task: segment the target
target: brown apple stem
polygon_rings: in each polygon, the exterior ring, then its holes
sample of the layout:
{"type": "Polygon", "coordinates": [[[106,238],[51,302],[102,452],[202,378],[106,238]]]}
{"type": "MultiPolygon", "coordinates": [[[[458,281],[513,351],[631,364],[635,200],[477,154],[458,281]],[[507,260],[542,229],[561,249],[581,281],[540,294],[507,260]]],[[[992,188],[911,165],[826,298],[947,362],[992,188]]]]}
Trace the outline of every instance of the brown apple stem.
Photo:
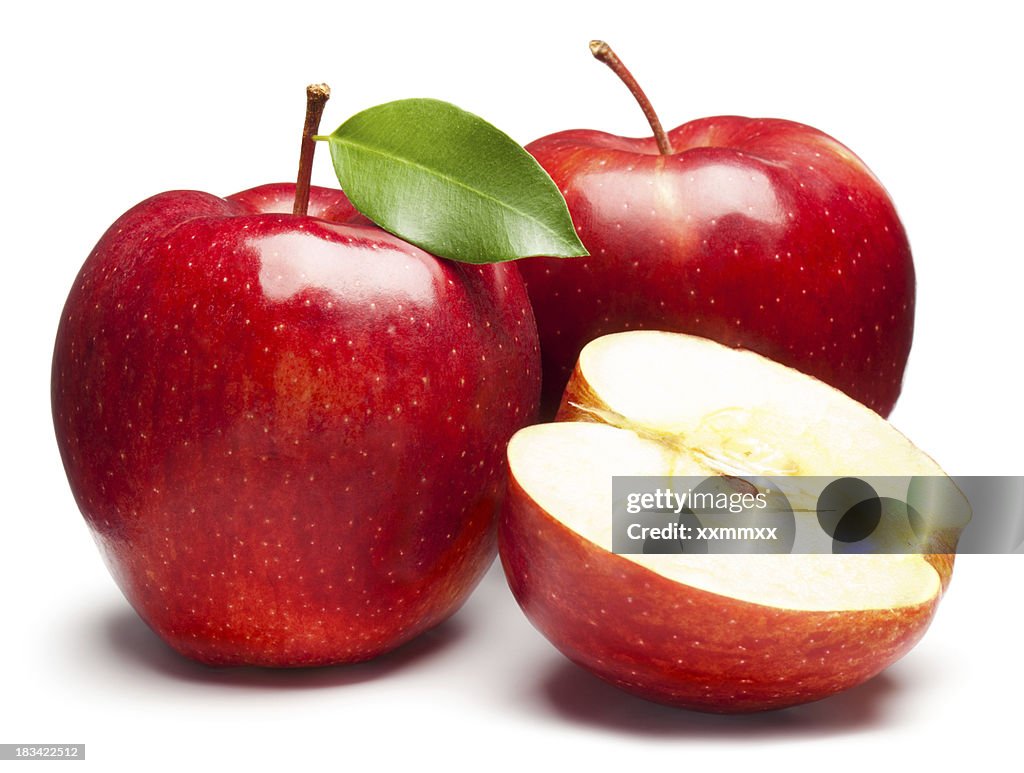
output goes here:
{"type": "Polygon", "coordinates": [[[306,87],[307,101],[305,120],[300,149],[300,156],[293,211],[294,215],[306,215],[308,210],[313,160],[316,143],[313,138],[317,133],[324,108],[330,96],[330,88],[325,84],[313,84],[306,87]]]}
{"type": "Polygon", "coordinates": [[[650,101],[634,77],[606,42],[599,40],[592,40],[589,46],[594,57],[608,66],[620,79],[627,87],[637,101],[649,123],[657,143],[661,155],[670,155],[672,150],[668,137],[650,101]]]}

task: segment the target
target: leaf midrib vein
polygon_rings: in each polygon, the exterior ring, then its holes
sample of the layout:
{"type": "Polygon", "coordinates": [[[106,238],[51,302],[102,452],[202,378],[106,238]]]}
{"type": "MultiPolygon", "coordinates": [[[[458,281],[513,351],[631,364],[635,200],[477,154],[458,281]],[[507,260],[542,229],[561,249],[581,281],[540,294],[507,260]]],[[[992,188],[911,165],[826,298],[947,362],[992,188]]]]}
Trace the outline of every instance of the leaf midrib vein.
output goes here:
{"type": "Polygon", "coordinates": [[[561,234],[542,220],[506,203],[486,192],[466,184],[455,178],[427,167],[409,158],[389,152],[385,152],[373,146],[348,139],[341,139],[336,137],[332,139],[342,145],[350,146],[387,159],[395,160],[409,167],[420,170],[429,175],[445,180],[463,189],[476,194],[481,198],[491,201],[500,207],[538,224],[561,244],[568,243],[561,234]]]}

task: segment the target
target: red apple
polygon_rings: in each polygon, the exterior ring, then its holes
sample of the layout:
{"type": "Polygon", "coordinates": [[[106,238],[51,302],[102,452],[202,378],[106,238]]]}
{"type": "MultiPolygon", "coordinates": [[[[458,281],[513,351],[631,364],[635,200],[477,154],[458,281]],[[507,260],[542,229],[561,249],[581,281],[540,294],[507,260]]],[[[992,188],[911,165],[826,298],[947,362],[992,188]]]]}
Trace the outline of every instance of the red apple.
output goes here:
{"type": "Polygon", "coordinates": [[[589,258],[564,261],[550,258],[524,260],[520,265],[537,318],[543,358],[545,412],[553,414],[583,344],[603,334],[643,327],[706,336],[727,345],[750,349],[823,380],[886,416],[899,395],[913,334],[915,275],[907,238],[891,200],[879,181],[853,152],[823,132],[792,121],[724,116],[694,120],[665,134],[639,88],[616,59],[612,62],[641,100],[657,136],[634,140],[596,131],[565,131],[542,138],[526,146],[562,190],[589,258]]]}
{"type": "MultiPolygon", "coordinates": [[[[912,477],[947,482],[940,467],[874,412],[823,383],[753,353],[730,349],[705,339],[654,331],[634,331],[602,337],[584,347],[556,423],[529,426],[513,435],[508,451],[510,482],[499,532],[500,555],[512,592],[532,623],[568,658],[616,686],[658,702],[711,712],[744,712],[779,708],[816,700],[864,682],[909,651],[927,630],[952,569],[952,554],[924,555],[920,552],[831,555],[832,538],[820,528],[815,503],[823,479],[862,475],[895,491],[912,477]],[[707,477],[724,475],[756,487],[763,476],[788,478],[800,552],[776,554],[614,554],[612,476],[707,477]]],[[[932,526],[917,536],[923,546],[949,544],[940,513],[921,513],[932,526]]],[[[944,489],[967,506],[953,485],[944,489]]]]}
{"type": "Polygon", "coordinates": [[[61,319],[53,359],[52,400],[57,442],[74,495],[126,597],[145,621],[177,651],[209,664],[310,665],[364,660],[393,648],[453,615],[491,562],[495,551],[495,509],[502,491],[505,444],[512,432],[533,420],[539,399],[539,355],[535,326],[521,278],[512,264],[476,266],[440,260],[374,226],[357,214],[340,191],[313,189],[308,215],[292,215],[295,185],[271,185],[223,198],[192,191],[164,192],[132,208],[102,236],[75,281],[61,319]]]}

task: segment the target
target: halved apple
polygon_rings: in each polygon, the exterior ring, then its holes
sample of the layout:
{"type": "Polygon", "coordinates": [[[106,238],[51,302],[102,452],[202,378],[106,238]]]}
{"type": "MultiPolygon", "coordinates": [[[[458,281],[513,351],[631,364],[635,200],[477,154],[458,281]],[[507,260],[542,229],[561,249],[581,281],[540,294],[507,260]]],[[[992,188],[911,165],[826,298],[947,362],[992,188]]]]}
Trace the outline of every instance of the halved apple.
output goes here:
{"type": "Polygon", "coordinates": [[[941,469],[877,414],[821,382],[752,353],[730,349],[704,339],[669,333],[637,331],[601,337],[584,348],[565,394],[557,423],[531,426],[514,435],[508,449],[510,483],[499,535],[501,559],[512,591],[531,622],[570,659],[617,686],[658,702],[713,712],[742,712],[779,708],[819,699],[869,679],[911,649],[928,627],[952,567],[952,554],[619,555],[612,552],[612,476],[735,476],[943,476],[941,469]]]}

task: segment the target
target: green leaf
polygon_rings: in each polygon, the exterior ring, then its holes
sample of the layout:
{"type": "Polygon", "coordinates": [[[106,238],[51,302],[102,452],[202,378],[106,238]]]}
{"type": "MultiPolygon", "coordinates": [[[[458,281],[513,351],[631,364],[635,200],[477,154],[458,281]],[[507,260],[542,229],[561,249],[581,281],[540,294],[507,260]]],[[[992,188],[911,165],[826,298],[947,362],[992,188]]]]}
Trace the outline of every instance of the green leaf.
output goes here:
{"type": "Polygon", "coordinates": [[[388,103],[359,112],[327,137],[336,174],[343,190],[358,210],[386,230],[438,256],[470,263],[490,263],[538,255],[569,257],[588,254],[576,234],[564,199],[544,169],[516,142],[486,121],[449,103],[430,99],[408,99],[388,103]]]}

